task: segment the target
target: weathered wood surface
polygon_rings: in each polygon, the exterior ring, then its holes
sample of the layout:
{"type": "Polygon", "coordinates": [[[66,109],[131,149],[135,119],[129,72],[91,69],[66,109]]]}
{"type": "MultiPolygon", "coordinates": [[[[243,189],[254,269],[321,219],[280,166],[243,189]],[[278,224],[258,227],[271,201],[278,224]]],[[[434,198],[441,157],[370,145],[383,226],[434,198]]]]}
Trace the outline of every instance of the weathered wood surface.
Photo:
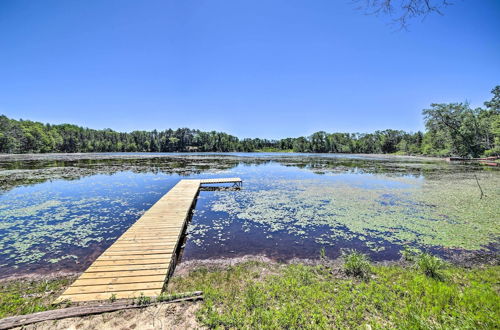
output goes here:
{"type": "Polygon", "coordinates": [[[207,184],[226,183],[234,183],[241,184],[242,182],[243,181],[239,178],[216,178],[214,179],[202,179],[200,180],[200,184],[207,184]]]}
{"type": "Polygon", "coordinates": [[[49,320],[55,320],[72,317],[78,317],[117,311],[120,310],[138,308],[144,308],[153,305],[164,303],[173,303],[187,301],[193,301],[203,299],[202,293],[200,290],[195,292],[185,293],[179,298],[161,302],[155,302],[140,305],[134,304],[134,301],[129,300],[113,302],[114,303],[98,304],[85,306],[71,307],[47,311],[24,315],[9,317],[0,320],[0,330],[8,329],[49,320]]]}
{"type": "Polygon", "coordinates": [[[169,275],[175,266],[176,252],[192,207],[202,183],[241,183],[241,179],[237,178],[223,179],[189,180],[181,180],[157,202],[100,256],[89,267],[55,302],[59,302],[69,299],[76,302],[108,299],[113,296],[117,299],[124,299],[137,297],[142,294],[146,296],[156,296],[160,295],[169,275]]]}

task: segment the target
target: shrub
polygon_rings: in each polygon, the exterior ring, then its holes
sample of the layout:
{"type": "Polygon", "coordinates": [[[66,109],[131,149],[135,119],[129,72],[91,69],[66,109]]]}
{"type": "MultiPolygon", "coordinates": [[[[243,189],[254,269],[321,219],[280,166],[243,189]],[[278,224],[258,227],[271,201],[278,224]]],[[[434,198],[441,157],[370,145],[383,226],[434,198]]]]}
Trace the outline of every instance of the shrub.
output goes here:
{"type": "Polygon", "coordinates": [[[416,249],[409,248],[407,247],[403,247],[405,248],[401,251],[402,259],[405,261],[410,262],[414,262],[417,258],[417,256],[421,253],[420,250],[416,249]]]}
{"type": "Polygon", "coordinates": [[[141,306],[150,304],[152,302],[151,297],[143,295],[145,294],[141,292],[140,296],[136,298],[135,303],[137,305],[141,306]]]}
{"type": "Polygon", "coordinates": [[[354,276],[363,278],[367,278],[371,272],[371,268],[369,259],[366,255],[355,250],[348,250],[342,252],[342,258],[344,262],[343,267],[346,274],[354,276]]]}
{"type": "Polygon", "coordinates": [[[427,276],[438,279],[442,279],[443,275],[441,274],[440,270],[444,268],[445,264],[443,260],[435,256],[428,253],[421,253],[418,257],[416,263],[416,267],[427,276]]]}

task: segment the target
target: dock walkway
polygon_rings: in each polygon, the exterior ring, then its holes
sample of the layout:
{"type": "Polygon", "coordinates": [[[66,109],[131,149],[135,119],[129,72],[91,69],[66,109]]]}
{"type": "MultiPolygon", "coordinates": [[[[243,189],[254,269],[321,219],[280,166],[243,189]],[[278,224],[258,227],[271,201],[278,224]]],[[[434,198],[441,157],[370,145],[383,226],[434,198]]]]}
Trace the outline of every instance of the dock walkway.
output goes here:
{"type": "Polygon", "coordinates": [[[169,277],[173,272],[177,257],[177,253],[188,218],[202,184],[231,183],[239,186],[243,181],[239,178],[225,178],[221,179],[181,180],[159,200],[100,256],[90,266],[56,301],[70,300],[76,302],[110,299],[113,295],[116,299],[139,297],[142,293],[146,296],[156,296],[160,295],[169,277]]]}

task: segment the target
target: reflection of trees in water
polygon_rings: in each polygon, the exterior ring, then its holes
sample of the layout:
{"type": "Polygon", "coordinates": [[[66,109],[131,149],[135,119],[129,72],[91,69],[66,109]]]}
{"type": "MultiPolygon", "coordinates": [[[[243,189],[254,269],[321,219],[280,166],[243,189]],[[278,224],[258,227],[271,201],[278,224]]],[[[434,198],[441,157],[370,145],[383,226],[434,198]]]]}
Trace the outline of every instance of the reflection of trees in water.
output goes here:
{"type": "Polygon", "coordinates": [[[317,174],[331,173],[384,174],[390,176],[406,176],[431,178],[435,175],[450,172],[463,172],[482,169],[479,165],[452,165],[439,161],[420,158],[407,158],[385,157],[380,158],[356,156],[319,156],[304,155],[242,156],[222,154],[165,155],[161,156],[148,154],[140,155],[117,155],[95,154],[67,155],[59,154],[57,155],[22,155],[8,156],[0,158],[0,190],[9,190],[17,186],[35,184],[57,179],[74,180],[89,176],[100,174],[113,174],[124,171],[129,171],[133,173],[172,174],[186,176],[224,170],[229,170],[239,165],[261,165],[273,163],[312,171],[317,174]]]}
{"type": "Polygon", "coordinates": [[[405,159],[391,158],[376,159],[370,158],[343,158],[309,157],[305,159],[298,158],[282,160],[278,161],[281,165],[310,170],[317,174],[333,173],[356,174],[382,174],[395,177],[408,176],[416,178],[422,177],[428,179],[436,178],[436,175],[447,173],[465,172],[473,170],[482,170],[483,168],[478,165],[451,165],[442,161],[435,160],[415,159],[403,158],[405,159]]]}
{"type": "Polygon", "coordinates": [[[3,162],[0,165],[4,172],[0,172],[0,188],[5,191],[21,185],[28,185],[35,184],[57,179],[72,180],[77,180],[89,176],[101,174],[110,175],[120,172],[127,171],[139,174],[174,174],[185,176],[223,170],[228,170],[238,165],[238,161],[228,161],[215,158],[194,160],[178,158],[173,159],[157,158],[146,158],[144,159],[90,159],[68,160],[38,160],[3,162]]]}

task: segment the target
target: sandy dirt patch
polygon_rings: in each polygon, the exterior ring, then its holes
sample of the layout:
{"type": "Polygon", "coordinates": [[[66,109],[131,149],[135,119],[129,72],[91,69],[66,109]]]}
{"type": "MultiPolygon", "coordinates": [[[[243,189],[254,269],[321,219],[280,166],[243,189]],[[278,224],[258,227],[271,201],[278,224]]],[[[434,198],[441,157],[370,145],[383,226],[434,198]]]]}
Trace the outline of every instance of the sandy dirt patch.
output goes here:
{"type": "Polygon", "coordinates": [[[14,329],[45,330],[60,330],[64,329],[73,330],[85,330],[90,329],[109,330],[113,329],[128,330],[144,329],[145,330],[153,329],[157,330],[176,329],[205,329],[196,322],[196,312],[201,305],[201,302],[185,302],[181,303],[161,304],[138,309],[125,310],[83,317],[70,318],[53,321],[46,321],[14,329]]]}

